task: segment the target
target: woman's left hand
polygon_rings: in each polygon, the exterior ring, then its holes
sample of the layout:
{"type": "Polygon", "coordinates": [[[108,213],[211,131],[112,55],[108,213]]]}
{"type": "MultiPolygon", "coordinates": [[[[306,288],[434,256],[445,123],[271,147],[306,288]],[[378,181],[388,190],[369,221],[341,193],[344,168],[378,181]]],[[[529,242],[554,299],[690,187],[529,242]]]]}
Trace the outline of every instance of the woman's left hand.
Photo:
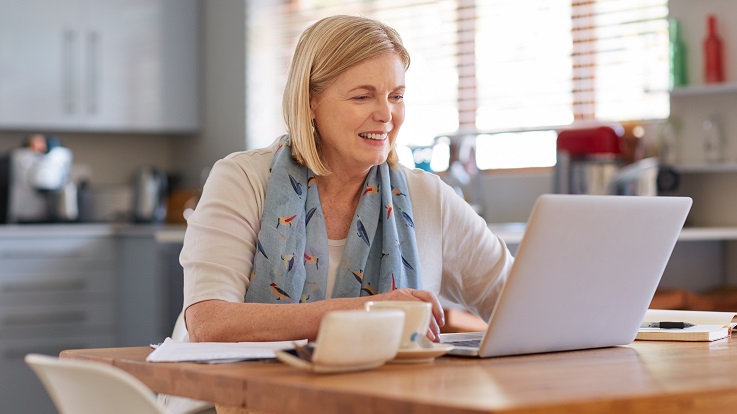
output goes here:
{"type": "Polygon", "coordinates": [[[435,294],[429,291],[406,288],[402,288],[369,297],[375,301],[385,300],[388,301],[421,301],[431,303],[433,317],[431,318],[427,336],[431,341],[439,342],[440,328],[445,325],[445,318],[444,311],[440,302],[435,294]]]}

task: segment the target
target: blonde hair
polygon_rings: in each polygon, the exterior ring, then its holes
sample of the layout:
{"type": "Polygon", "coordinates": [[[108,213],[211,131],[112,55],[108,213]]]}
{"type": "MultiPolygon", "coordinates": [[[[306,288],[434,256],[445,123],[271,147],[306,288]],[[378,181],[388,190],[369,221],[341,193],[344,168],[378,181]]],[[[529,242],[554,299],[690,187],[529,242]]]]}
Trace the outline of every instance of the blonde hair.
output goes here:
{"type": "MultiPolygon", "coordinates": [[[[304,31],[299,40],[293,56],[283,98],[282,110],[288,133],[291,139],[293,157],[301,165],[308,167],[317,175],[327,175],[331,173],[320,157],[318,137],[313,127],[310,106],[310,98],[322,94],[337,77],[353,66],[386,53],[395,53],[402,61],[406,71],[410,63],[410,57],[395,29],[375,20],[356,16],[338,15],[319,20],[304,31]]],[[[397,149],[393,146],[387,158],[389,165],[393,167],[398,163],[397,149]]]]}

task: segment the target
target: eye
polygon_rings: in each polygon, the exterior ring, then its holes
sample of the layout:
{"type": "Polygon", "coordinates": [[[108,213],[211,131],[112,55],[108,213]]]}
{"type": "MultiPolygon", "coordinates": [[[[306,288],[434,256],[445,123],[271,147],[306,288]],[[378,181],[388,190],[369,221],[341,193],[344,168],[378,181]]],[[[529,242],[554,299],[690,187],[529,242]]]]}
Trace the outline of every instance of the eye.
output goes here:
{"type": "Polygon", "coordinates": [[[400,102],[403,100],[404,96],[403,94],[393,94],[395,95],[391,95],[390,98],[395,101],[400,102]]]}
{"type": "Polygon", "coordinates": [[[369,99],[370,97],[367,95],[360,95],[352,98],[352,100],[357,101],[365,101],[369,99]]]}

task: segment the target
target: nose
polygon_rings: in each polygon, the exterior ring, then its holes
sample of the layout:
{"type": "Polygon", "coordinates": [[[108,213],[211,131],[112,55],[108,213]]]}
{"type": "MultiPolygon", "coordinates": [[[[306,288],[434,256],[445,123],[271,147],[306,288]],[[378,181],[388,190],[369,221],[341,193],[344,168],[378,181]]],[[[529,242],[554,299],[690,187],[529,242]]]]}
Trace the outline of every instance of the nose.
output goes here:
{"type": "Polygon", "coordinates": [[[392,115],[393,107],[392,103],[385,99],[381,100],[378,100],[373,115],[374,120],[378,122],[385,123],[389,123],[392,119],[392,115]]]}

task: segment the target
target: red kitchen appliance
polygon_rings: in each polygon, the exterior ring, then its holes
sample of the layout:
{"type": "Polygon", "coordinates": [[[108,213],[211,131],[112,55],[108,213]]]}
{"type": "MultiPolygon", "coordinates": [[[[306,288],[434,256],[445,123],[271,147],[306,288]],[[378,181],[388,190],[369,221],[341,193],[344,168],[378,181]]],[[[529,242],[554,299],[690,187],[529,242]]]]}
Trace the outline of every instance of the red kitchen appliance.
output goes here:
{"type": "Polygon", "coordinates": [[[560,131],[557,138],[557,160],[554,172],[554,192],[568,194],[614,194],[613,184],[616,176],[622,164],[622,138],[624,131],[622,127],[602,126],[590,128],[569,129],[560,131]]]}

